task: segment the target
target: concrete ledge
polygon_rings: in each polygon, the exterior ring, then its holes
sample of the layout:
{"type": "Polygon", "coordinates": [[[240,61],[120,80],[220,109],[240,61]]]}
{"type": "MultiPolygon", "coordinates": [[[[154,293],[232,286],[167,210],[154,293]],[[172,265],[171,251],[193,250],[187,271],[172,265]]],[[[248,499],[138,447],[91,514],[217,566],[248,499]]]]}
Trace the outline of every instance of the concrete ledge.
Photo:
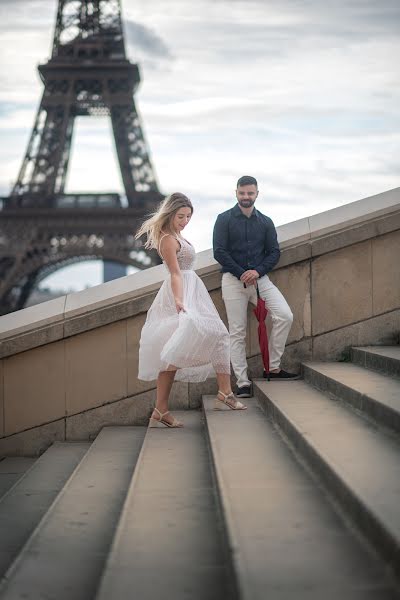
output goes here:
{"type": "Polygon", "coordinates": [[[318,238],[312,240],[312,256],[315,257],[368,240],[387,233],[400,229],[400,210],[383,216],[379,216],[372,220],[350,226],[346,223],[346,227],[341,231],[337,231],[322,235],[318,238]]]}
{"type": "Polygon", "coordinates": [[[34,328],[19,335],[11,336],[8,338],[0,341],[0,359],[19,353],[58,341],[64,338],[64,321],[59,321],[59,322],[47,325],[40,328],[34,328]]]}
{"type": "Polygon", "coordinates": [[[85,290],[80,292],[67,295],[64,313],[64,318],[69,319],[88,312],[97,311],[102,308],[108,307],[111,305],[117,305],[121,303],[155,291],[157,290],[161,281],[165,278],[166,272],[164,265],[159,265],[148,269],[138,272],[133,275],[120,278],[85,290]]]}
{"type": "Polygon", "coordinates": [[[400,188],[396,188],[391,190],[357,201],[309,217],[310,232],[311,238],[315,238],[339,230],[345,222],[347,227],[352,227],[366,221],[390,214],[399,201],[400,188]]]}
{"type": "Polygon", "coordinates": [[[87,331],[131,317],[147,311],[154,299],[156,292],[149,292],[149,294],[133,298],[122,303],[113,304],[97,310],[83,313],[65,321],[64,330],[64,336],[69,337],[87,331]]]}
{"type": "Polygon", "coordinates": [[[34,329],[41,329],[48,325],[53,324],[64,319],[65,308],[67,296],[62,297],[32,306],[22,310],[5,315],[0,318],[0,341],[11,336],[17,336],[34,329]]]}

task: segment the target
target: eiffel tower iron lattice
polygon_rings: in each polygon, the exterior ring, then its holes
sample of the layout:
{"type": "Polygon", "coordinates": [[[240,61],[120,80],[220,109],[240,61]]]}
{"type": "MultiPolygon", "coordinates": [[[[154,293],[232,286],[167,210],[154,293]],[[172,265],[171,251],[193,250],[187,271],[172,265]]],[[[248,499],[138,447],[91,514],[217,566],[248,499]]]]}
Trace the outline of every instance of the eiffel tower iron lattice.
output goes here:
{"type": "Polygon", "coordinates": [[[38,67],[44,90],[27,149],[17,180],[9,196],[3,199],[0,214],[0,315],[22,308],[33,289],[47,275],[65,265],[90,258],[99,258],[144,268],[161,262],[154,251],[144,251],[133,235],[145,215],[154,210],[163,197],[158,188],[138,113],[134,101],[134,94],[140,81],[139,67],[127,60],[123,34],[120,0],[59,0],[51,59],[38,67]],[[75,117],[95,115],[110,116],[117,154],[126,196],[126,202],[117,194],[66,194],[65,189],[75,117]]]}

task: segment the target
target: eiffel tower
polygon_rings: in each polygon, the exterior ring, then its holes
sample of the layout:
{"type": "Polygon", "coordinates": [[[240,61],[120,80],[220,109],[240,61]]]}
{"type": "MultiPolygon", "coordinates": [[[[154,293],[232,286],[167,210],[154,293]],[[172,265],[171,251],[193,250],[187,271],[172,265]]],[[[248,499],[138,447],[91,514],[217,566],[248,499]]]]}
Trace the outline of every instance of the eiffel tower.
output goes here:
{"type": "Polygon", "coordinates": [[[32,290],[47,276],[65,265],[88,259],[103,259],[137,267],[142,269],[160,262],[155,252],[143,251],[140,242],[134,240],[134,234],[145,215],[154,210],[163,197],[159,191],[133,96],[140,81],[139,67],[127,60],[123,33],[120,0],[59,0],[51,59],[38,67],[44,90],[24,159],[16,182],[9,196],[2,199],[0,214],[0,315],[23,308],[32,290]],[[110,116],[126,199],[115,193],[65,194],[65,187],[75,118],[79,116],[99,116],[110,116]]]}

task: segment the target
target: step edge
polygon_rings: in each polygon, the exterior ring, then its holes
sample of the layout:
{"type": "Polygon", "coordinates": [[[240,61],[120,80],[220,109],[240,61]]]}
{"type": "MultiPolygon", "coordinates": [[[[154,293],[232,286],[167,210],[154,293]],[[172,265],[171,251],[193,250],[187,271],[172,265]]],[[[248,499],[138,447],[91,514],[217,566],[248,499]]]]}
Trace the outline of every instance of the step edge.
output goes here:
{"type": "Polygon", "coordinates": [[[351,346],[351,349],[360,352],[367,354],[374,354],[378,356],[381,356],[389,358],[393,358],[393,360],[400,360],[400,346],[398,345],[388,345],[384,346],[351,346]],[[399,359],[387,356],[387,355],[379,353],[374,351],[376,349],[380,349],[381,351],[384,349],[392,349],[394,348],[399,350],[399,359]]]}
{"type": "Polygon", "coordinates": [[[356,369],[360,370],[360,374],[367,372],[373,375],[377,375],[384,379],[388,380],[393,384],[400,388],[400,381],[399,377],[388,374],[380,370],[375,369],[367,367],[356,362],[348,361],[305,361],[301,363],[301,367],[311,369],[320,372],[328,377],[334,377],[321,372],[318,367],[322,367],[329,365],[333,365],[343,370],[344,371],[350,369],[356,369]]]}
{"type": "Polygon", "coordinates": [[[355,347],[350,350],[351,362],[354,364],[368,370],[396,380],[400,380],[400,353],[398,358],[378,353],[376,353],[361,347],[355,347]],[[391,368],[389,369],[382,366],[371,364],[375,361],[382,362],[386,362],[391,368]]]}
{"type": "MultiPolygon", "coordinates": [[[[25,479],[30,475],[32,471],[40,466],[39,461],[42,462],[47,460],[49,453],[50,455],[56,446],[65,446],[69,443],[65,442],[54,442],[47,448],[23,474],[17,480],[0,498],[0,508],[2,503],[8,495],[12,493],[16,487],[22,484],[25,479]]],[[[83,452],[82,458],[83,458],[91,446],[91,442],[79,442],[79,444],[86,445],[87,447],[85,452],[83,452]]]]}
{"type": "MultiPolygon", "coordinates": [[[[29,534],[25,541],[19,549],[19,551],[9,565],[4,573],[0,574],[0,597],[7,591],[8,584],[15,571],[17,570],[26,552],[26,550],[29,545],[31,540],[36,533],[49,512],[52,508],[54,504],[62,493],[65,486],[69,481],[73,474],[79,466],[89,450],[91,445],[89,443],[89,448],[85,451],[75,467],[74,467],[64,483],[43,514],[29,534]]],[[[38,460],[44,456],[44,452],[38,460]]],[[[32,466],[36,466],[36,462],[32,466]]],[[[21,482],[18,480],[17,484],[21,482]]]]}
{"type": "Polygon", "coordinates": [[[362,537],[366,538],[367,543],[371,544],[375,551],[393,572],[395,577],[400,581],[400,537],[398,538],[391,533],[373,509],[363,503],[358,494],[343,477],[325,455],[325,453],[318,450],[318,446],[309,439],[305,437],[284,410],[273,401],[267,395],[258,385],[254,386],[260,394],[256,396],[266,414],[271,416],[272,420],[281,428],[293,446],[300,454],[310,469],[322,484],[327,491],[333,497],[345,514],[349,516],[362,537]],[[365,530],[365,518],[360,521],[359,516],[360,512],[374,527],[373,535],[366,535],[365,530]],[[350,512],[342,493],[352,502],[350,512]],[[331,483],[332,478],[339,487],[339,495],[331,483]],[[384,551],[377,538],[384,536],[384,551]]]}
{"type": "Polygon", "coordinates": [[[356,389],[331,375],[324,373],[313,367],[311,363],[304,363],[302,366],[302,371],[305,383],[324,394],[331,394],[342,402],[347,406],[358,411],[360,416],[377,425],[387,428],[390,433],[400,434],[400,411],[394,408],[371,395],[367,394],[356,389]],[[322,387],[315,382],[310,380],[310,372],[315,374],[320,378],[328,383],[328,387],[322,387]],[[329,389],[329,384],[334,384],[340,388],[340,395],[329,389]],[[347,394],[342,395],[343,391],[347,394]]]}
{"type": "Polygon", "coordinates": [[[212,469],[214,474],[215,492],[220,510],[224,533],[226,539],[225,544],[228,554],[230,571],[234,578],[233,585],[236,594],[235,599],[246,600],[250,600],[254,597],[246,583],[251,579],[245,566],[246,562],[241,555],[241,549],[235,521],[229,503],[226,498],[228,497],[227,487],[222,476],[222,468],[218,466],[216,453],[212,443],[212,437],[210,431],[209,423],[207,415],[210,411],[205,408],[204,399],[214,399],[215,396],[206,395],[202,397],[202,402],[205,419],[205,428],[207,443],[209,450],[212,469]]]}
{"type": "Polygon", "coordinates": [[[94,600],[100,600],[104,597],[104,600],[109,600],[109,597],[104,595],[107,591],[105,587],[107,584],[106,582],[108,575],[113,569],[110,563],[113,559],[113,556],[119,544],[125,529],[124,525],[127,518],[127,507],[130,503],[130,499],[134,494],[137,485],[137,481],[142,463],[146,447],[148,444],[148,437],[149,427],[147,426],[139,453],[135,464],[130,482],[121,509],[119,518],[115,528],[106,558],[103,565],[103,570],[98,582],[94,596],[93,595],[94,600]]]}
{"type": "Polygon", "coordinates": [[[98,435],[92,443],[91,441],[89,448],[83,455],[81,459],[73,470],[68,478],[49,506],[47,510],[37,524],[21,548],[18,554],[12,562],[9,567],[3,575],[0,581],[0,596],[7,591],[8,584],[15,574],[25,558],[26,554],[29,550],[30,545],[40,533],[46,522],[51,517],[55,510],[58,503],[68,490],[71,482],[78,473],[81,468],[84,461],[87,460],[89,455],[94,452],[97,441],[106,427],[105,427],[100,430],[98,435]]]}

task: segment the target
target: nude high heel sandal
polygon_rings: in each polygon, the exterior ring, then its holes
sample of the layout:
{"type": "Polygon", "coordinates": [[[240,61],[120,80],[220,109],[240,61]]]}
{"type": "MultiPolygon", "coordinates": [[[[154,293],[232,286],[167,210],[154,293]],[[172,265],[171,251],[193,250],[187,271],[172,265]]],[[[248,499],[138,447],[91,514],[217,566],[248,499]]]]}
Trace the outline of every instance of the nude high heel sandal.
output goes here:
{"type": "Polygon", "coordinates": [[[217,396],[215,400],[215,410],[225,410],[221,405],[222,404],[226,405],[229,409],[234,410],[245,410],[248,408],[244,404],[239,401],[235,399],[233,392],[231,392],[227,395],[223,393],[220,389],[217,396]],[[219,393],[222,397],[222,399],[218,397],[219,393]]]}
{"type": "Polygon", "coordinates": [[[159,418],[151,417],[149,423],[148,428],[164,427],[177,428],[183,427],[183,423],[174,418],[173,419],[172,423],[168,422],[169,421],[164,420],[165,415],[169,414],[170,411],[166,411],[165,413],[161,413],[155,406],[154,410],[159,414],[159,418]]]}

